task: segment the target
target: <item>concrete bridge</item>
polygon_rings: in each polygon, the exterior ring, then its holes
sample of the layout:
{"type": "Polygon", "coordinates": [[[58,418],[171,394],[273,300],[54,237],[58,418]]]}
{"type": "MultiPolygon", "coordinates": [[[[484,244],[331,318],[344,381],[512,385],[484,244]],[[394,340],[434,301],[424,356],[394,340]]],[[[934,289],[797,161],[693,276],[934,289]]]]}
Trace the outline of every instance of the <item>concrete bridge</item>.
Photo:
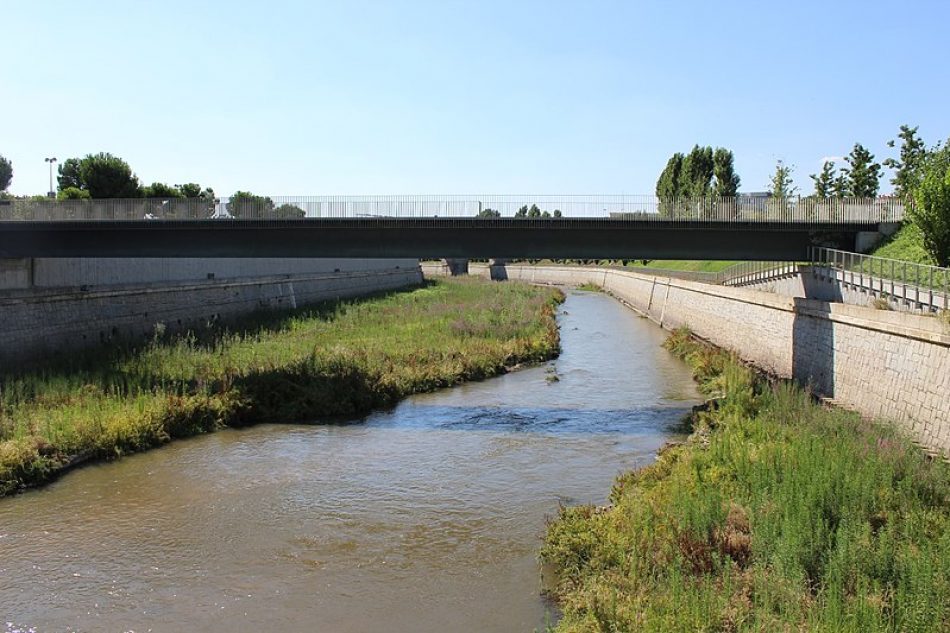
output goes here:
{"type": "Polygon", "coordinates": [[[518,202],[542,196],[491,202],[389,198],[383,202],[346,199],[336,208],[324,199],[293,199],[278,206],[274,201],[246,203],[209,201],[77,201],[0,205],[0,258],[51,257],[166,257],[477,258],[805,260],[811,245],[859,252],[902,217],[903,209],[883,201],[835,200],[811,204],[781,200],[772,205],[744,206],[735,200],[642,203],[640,207],[608,201],[561,201],[568,213],[555,209],[553,215],[534,206],[529,214],[527,203],[513,211],[518,202]]]}

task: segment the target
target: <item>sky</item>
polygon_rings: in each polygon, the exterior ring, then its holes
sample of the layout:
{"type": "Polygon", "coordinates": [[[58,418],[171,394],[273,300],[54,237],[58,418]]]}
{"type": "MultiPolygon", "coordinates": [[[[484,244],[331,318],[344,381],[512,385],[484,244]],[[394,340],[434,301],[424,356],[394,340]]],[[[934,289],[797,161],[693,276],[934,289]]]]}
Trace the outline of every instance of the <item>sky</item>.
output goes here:
{"type": "Polygon", "coordinates": [[[880,159],[897,153],[886,146],[901,124],[917,125],[928,144],[950,136],[950,38],[946,37],[950,6],[947,1],[654,1],[392,1],[1,0],[0,152],[14,163],[13,194],[41,194],[49,188],[46,157],[69,158],[106,150],[127,160],[144,184],[197,182],[225,196],[238,189],[269,195],[389,194],[453,193],[650,194],[669,156],[698,144],[731,148],[744,192],[765,190],[777,159],[794,166],[794,183],[807,194],[824,157],[844,156],[859,141],[880,159]]]}

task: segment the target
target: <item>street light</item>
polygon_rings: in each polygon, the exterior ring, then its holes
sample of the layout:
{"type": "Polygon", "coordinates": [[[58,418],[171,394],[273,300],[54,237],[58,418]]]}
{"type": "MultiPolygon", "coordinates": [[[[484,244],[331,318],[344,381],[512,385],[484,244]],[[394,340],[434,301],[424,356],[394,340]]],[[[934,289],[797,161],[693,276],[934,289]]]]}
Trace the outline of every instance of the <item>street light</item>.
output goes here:
{"type": "Polygon", "coordinates": [[[48,198],[55,198],[55,192],[53,189],[53,164],[57,162],[57,157],[48,157],[43,160],[49,164],[49,187],[48,198]]]}

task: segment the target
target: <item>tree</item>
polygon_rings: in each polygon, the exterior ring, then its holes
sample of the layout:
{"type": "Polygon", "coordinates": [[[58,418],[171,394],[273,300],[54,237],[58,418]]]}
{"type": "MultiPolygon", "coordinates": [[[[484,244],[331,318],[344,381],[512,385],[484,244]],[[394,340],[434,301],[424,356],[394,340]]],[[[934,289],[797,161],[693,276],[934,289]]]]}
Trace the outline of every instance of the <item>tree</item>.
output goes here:
{"type": "Polygon", "coordinates": [[[101,152],[95,155],[89,154],[81,159],[75,158],[68,159],[61,164],[58,171],[59,175],[58,179],[59,189],[75,188],[88,191],[93,198],[137,198],[142,193],[138,179],[124,160],[111,154],[101,152]]]}
{"type": "Polygon", "coordinates": [[[835,166],[833,161],[825,161],[820,174],[810,174],[810,178],[814,181],[815,188],[814,195],[819,198],[837,197],[836,186],[836,178],[837,178],[835,166]]]}
{"type": "Polygon", "coordinates": [[[527,217],[532,218],[538,218],[542,216],[541,210],[536,204],[532,204],[527,213],[527,217]]]}
{"type": "Polygon", "coordinates": [[[775,171],[771,177],[769,186],[771,195],[776,198],[787,198],[795,195],[797,191],[797,187],[793,185],[793,180],[791,176],[794,166],[786,165],[780,158],[777,162],[775,171]]]}
{"type": "Polygon", "coordinates": [[[272,200],[268,197],[258,196],[246,191],[236,191],[230,198],[227,204],[227,210],[230,215],[235,218],[260,218],[273,216],[274,204],[272,200]]]}
{"type": "Polygon", "coordinates": [[[833,197],[841,198],[842,197],[846,197],[850,195],[850,187],[847,176],[842,170],[836,176],[832,187],[833,197]]]}
{"type": "Polygon", "coordinates": [[[134,198],[140,195],[139,181],[128,164],[120,158],[108,153],[101,152],[94,155],[88,155],[80,161],[79,171],[82,187],[89,192],[93,198],[134,198]]]}
{"type": "Polygon", "coordinates": [[[277,219],[302,219],[306,217],[306,213],[305,210],[295,205],[286,203],[277,207],[273,212],[273,216],[277,219]]]}
{"type": "Polygon", "coordinates": [[[142,189],[142,197],[147,198],[172,199],[180,198],[184,197],[178,187],[171,186],[164,183],[155,182],[150,185],[142,189]]]}
{"type": "Polygon", "coordinates": [[[722,147],[716,149],[713,155],[713,174],[714,180],[712,188],[712,194],[717,197],[736,197],[740,183],[740,179],[734,168],[734,157],[732,152],[722,147]]]}
{"type": "Polygon", "coordinates": [[[733,153],[725,148],[702,147],[697,144],[687,155],[676,153],[669,159],[656,184],[656,194],[659,200],[660,213],[666,215],[678,215],[682,213],[689,213],[690,201],[698,201],[709,196],[722,197],[735,197],[741,180],[735,171],[733,153]]]}
{"type": "Polygon", "coordinates": [[[685,157],[682,153],[675,153],[668,161],[666,166],[659,176],[656,186],[656,195],[661,201],[671,201],[679,195],[679,190],[680,174],[682,169],[682,165],[685,157]]]}
{"type": "Polygon", "coordinates": [[[879,189],[881,172],[881,164],[874,162],[874,156],[861,143],[856,143],[849,156],[845,157],[848,167],[841,169],[847,180],[849,195],[858,198],[876,198],[879,189]]]}
{"type": "Polygon", "coordinates": [[[513,217],[517,218],[526,218],[528,214],[528,209],[527,205],[523,205],[525,206],[520,207],[513,217]]]}
{"type": "MultiPolygon", "coordinates": [[[[918,126],[912,128],[907,125],[901,125],[898,138],[902,140],[899,159],[888,158],[883,161],[883,166],[896,170],[891,182],[895,188],[895,195],[903,199],[910,197],[921,180],[921,172],[928,154],[927,149],[922,139],[917,134],[918,126]]],[[[895,145],[895,140],[891,140],[886,144],[892,149],[895,145]]]]}
{"type": "Polygon", "coordinates": [[[206,188],[202,189],[200,185],[196,183],[185,183],[185,184],[176,185],[183,198],[201,198],[211,200],[215,197],[213,188],[206,188]]]}
{"type": "Polygon", "coordinates": [[[950,146],[937,146],[924,161],[922,168],[922,178],[914,193],[915,205],[910,205],[907,212],[911,220],[921,229],[925,247],[939,266],[950,266],[950,146]]]}
{"type": "Polygon", "coordinates": [[[553,217],[556,218],[561,218],[563,217],[562,213],[559,209],[555,209],[553,212],[553,217]]]}
{"type": "Polygon", "coordinates": [[[62,200],[77,200],[90,199],[91,197],[90,193],[77,187],[67,187],[58,191],[57,195],[57,199],[62,200]]]}
{"type": "Polygon", "coordinates": [[[12,164],[10,160],[1,155],[0,156],[0,192],[6,191],[12,182],[13,172],[12,164]]]}
{"type": "Polygon", "coordinates": [[[694,199],[703,198],[709,194],[711,181],[714,173],[713,151],[712,147],[702,147],[695,145],[693,149],[683,160],[678,187],[677,195],[694,199]]]}
{"type": "Polygon", "coordinates": [[[485,207],[478,213],[477,217],[482,218],[497,218],[501,216],[500,211],[485,207]]]}
{"type": "Polygon", "coordinates": [[[68,188],[83,189],[80,173],[80,158],[69,158],[59,165],[58,170],[58,189],[61,191],[68,188]]]}

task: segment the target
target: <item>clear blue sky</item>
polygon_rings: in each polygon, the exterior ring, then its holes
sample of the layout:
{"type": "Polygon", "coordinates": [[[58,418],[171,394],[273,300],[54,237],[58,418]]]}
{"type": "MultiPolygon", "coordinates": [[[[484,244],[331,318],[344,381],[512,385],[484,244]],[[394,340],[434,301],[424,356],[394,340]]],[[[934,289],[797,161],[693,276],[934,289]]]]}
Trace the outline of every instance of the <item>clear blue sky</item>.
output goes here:
{"type": "Polygon", "coordinates": [[[0,83],[0,152],[15,163],[12,193],[43,193],[47,188],[46,156],[68,157],[106,150],[127,159],[143,182],[198,182],[224,196],[239,188],[270,195],[393,193],[650,193],[668,157],[697,143],[732,148],[745,192],[764,189],[777,158],[795,165],[794,180],[806,193],[823,157],[844,155],[859,140],[882,159],[901,123],[915,124],[929,144],[950,135],[949,2],[933,1],[655,2],[538,1],[400,2],[273,0],[265,2],[174,0],[5,0],[0,9],[4,60],[0,83]]]}

